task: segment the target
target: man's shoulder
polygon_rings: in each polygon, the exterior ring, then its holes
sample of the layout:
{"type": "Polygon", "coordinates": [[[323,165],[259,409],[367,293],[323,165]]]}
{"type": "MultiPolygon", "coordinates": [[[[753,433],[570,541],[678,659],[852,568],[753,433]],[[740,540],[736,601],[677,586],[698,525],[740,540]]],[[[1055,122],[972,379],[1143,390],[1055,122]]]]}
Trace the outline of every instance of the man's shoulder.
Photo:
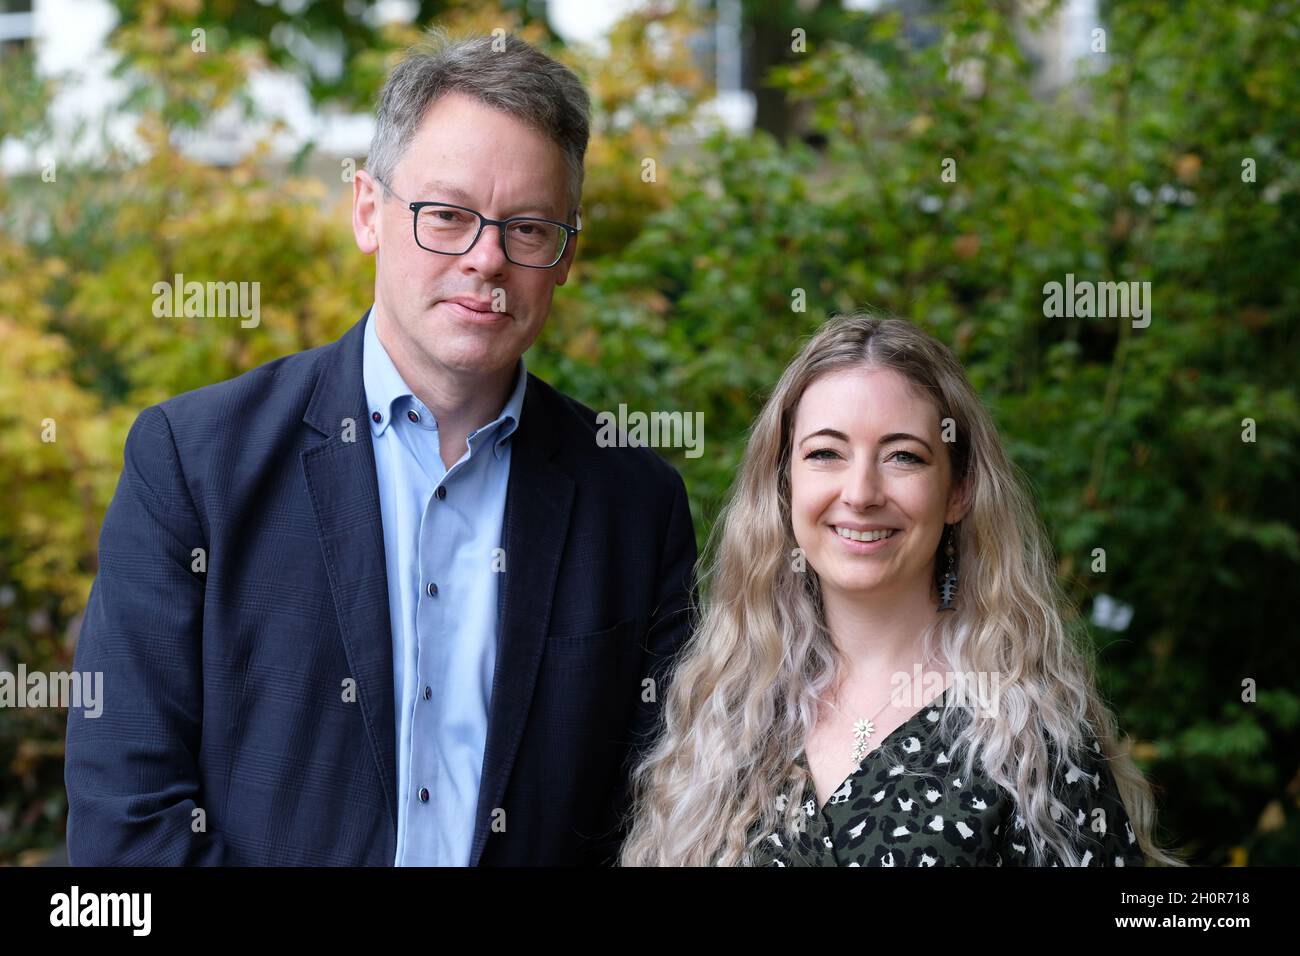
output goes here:
{"type": "Polygon", "coordinates": [[[311,398],[323,365],[340,343],[334,342],[276,358],[232,378],[177,394],[152,407],[164,416],[178,437],[194,428],[210,433],[215,425],[226,423],[233,429],[247,432],[249,428],[274,427],[278,422],[291,429],[299,424],[311,398]]]}

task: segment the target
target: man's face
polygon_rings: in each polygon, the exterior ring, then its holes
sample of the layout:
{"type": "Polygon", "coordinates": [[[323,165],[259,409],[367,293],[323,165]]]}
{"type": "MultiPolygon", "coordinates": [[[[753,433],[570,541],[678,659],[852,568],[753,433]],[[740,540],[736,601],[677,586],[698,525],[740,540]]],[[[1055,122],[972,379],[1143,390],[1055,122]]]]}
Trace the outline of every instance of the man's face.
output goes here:
{"type": "MultiPolygon", "coordinates": [[[[413,234],[413,214],[405,202],[385,193],[370,175],[358,172],[354,189],[354,234],[363,253],[375,252],[380,331],[398,366],[457,374],[488,375],[511,369],[538,336],[548,314],[554,288],[566,280],[577,242],[571,238],[559,263],[547,270],[516,265],[504,257],[498,227],[487,225],[471,250],[462,256],[438,255],[417,246],[413,234]]],[[[569,222],[567,172],[563,151],[557,144],[509,115],[462,94],[452,92],[432,104],[392,175],[391,190],[407,201],[443,202],[468,207],[494,219],[528,215],[569,222]]]]}

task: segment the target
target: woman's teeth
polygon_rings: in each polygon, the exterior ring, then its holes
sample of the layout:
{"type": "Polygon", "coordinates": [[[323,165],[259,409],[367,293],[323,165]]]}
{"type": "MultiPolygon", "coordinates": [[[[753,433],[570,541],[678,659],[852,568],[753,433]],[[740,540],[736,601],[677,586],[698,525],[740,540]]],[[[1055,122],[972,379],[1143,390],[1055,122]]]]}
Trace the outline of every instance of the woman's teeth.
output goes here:
{"type": "Polygon", "coordinates": [[[835,530],[842,537],[861,542],[871,542],[885,539],[895,534],[897,529],[893,529],[870,531],[858,531],[846,528],[836,526],[835,530]]]}

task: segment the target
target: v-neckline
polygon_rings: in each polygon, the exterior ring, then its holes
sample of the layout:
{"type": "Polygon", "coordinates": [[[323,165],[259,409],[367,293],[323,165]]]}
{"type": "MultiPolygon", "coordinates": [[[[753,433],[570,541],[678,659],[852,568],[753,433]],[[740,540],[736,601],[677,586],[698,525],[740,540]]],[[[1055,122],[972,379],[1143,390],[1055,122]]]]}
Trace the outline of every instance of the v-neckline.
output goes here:
{"type": "Polygon", "coordinates": [[[862,773],[867,762],[884,748],[885,744],[902,731],[908,728],[919,718],[928,711],[937,707],[944,707],[950,688],[946,688],[943,692],[911,715],[896,727],[863,757],[856,768],[848,773],[832,791],[825,804],[821,804],[816,791],[816,782],[806,758],[806,750],[801,752],[795,761],[802,763],[807,772],[814,802],[819,805],[819,816],[824,815],[826,807],[830,805],[830,799],[850,780],[862,773]]]}

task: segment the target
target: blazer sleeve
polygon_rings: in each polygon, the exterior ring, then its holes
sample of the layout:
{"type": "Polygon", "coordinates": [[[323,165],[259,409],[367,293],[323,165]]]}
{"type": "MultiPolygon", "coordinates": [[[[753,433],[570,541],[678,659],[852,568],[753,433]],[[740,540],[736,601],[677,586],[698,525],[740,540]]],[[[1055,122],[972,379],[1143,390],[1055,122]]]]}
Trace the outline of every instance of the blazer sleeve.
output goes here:
{"type": "Polygon", "coordinates": [[[690,635],[694,621],[693,612],[697,604],[694,575],[697,552],[694,532],[685,485],[679,474],[673,471],[673,503],[658,571],[657,605],[650,621],[645,641],[646,678],[654,680],[654,699],[647,701],[644,693],[638,695],[633,737],[638,759],[653,743],[658,731],[661,711],[675,658],[690,635]]]}
{"type": "Polygon", "coordinates": [[[92,587],[74,660],[78,672],[102,672],[102,696],[98,716],[81,707],[69,710],[65,767],[68,808],[68,858],[73,865],[216,865],[224,862],[225,846],[211,830],[198,775],[203,699],[201,654],[207,545],[203,529],[185,481],[167,413],[155,405],[139,414],[126,439],[123,470],[101,531],[98,573],[92,587]],[[195,569],[200,547],[204,563],[195,569]]]}
{"type": "Polygon", "coordinates": [[[675,659],[692,632],[698,600],[694,573],[697,556],[695,537],[685,486],[680,474],[673,470],[671,510],[657,571],[656,604],[642,646],[644,664],[631,727],[628,754],[615,794],[612,810],[617,822],[614,839],[607,843],[600,863],[613,864],[630,827],[631,773],[653,744],[660,729],[661,712],[675,659]],[[653,696],[645,691],[646,686],[654,687],[653,696]],[[653,685],[645,685],[646,678],[653,681],[653,685]]]}

